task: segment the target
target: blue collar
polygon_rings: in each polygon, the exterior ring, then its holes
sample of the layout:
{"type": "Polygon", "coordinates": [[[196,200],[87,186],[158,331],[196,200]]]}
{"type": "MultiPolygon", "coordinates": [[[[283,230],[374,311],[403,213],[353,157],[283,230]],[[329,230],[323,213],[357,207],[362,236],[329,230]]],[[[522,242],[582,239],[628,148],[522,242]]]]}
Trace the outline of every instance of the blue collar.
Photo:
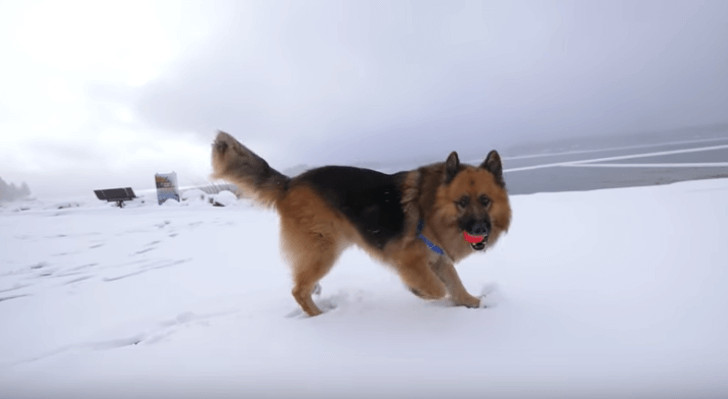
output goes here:
{"type": "Polygon", "coordinates": [[[424,219],[420,219],[418,223],[416,232],[416,236],[426,244],[428,248],[439,255],[444,255],[444,251],[438,246],[431,241],[422,234],[422,231],[424,227],[424,219]]]}

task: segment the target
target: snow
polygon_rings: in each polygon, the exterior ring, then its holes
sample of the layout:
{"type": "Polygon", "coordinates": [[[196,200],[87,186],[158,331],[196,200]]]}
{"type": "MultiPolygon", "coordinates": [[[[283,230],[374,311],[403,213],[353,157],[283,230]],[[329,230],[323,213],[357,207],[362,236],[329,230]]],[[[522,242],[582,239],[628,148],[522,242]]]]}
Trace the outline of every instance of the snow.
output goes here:
{"type": "Polygon", "coordinates": [[[487,293],[487,309],[453,308],[447,300],[426,302],[409,293],[390,269],[378,265],[360,250],[350,249],[322,282],[322,294],[315,300],[327,312],[316,318],[304,317],[290,294],[289,270],[279,254],[277,214],[220,196],[226,207],[213,207],[204,193],[193,193],[181,204],[157,206],[154,196],[131,202],[123,210],[88,198],[55,203],[38,201],[0,205],[0,398],[186,398],[295,397],[299,398],[480,397],[546,398],[555,397],[728,397],[728,289],[728,252],[725,229],[728,223],[728,178],[647,187],[513,196],[514,220],[509,233],[487,254],[475,254],[457,266],[465,285],[474,294],[487,293]]]}

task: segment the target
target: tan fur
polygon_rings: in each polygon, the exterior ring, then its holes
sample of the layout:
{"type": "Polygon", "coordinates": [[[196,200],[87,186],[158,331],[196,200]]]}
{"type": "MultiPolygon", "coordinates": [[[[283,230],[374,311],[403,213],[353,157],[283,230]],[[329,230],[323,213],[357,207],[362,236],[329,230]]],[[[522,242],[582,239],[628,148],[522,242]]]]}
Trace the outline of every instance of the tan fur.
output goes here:
{"type": "Polygon", "coordinates": [[[225,178],[239,185],[244,192],[251,193],[262,204],[275,207],[280,215],[281,243],[282,249],[292,269],[294,284],[292,294],[306,314],[313,316],[322,313],[310,297],[320,279],[328,273],[342,252],[350,245],[356,245],[364,249],[373,257],[393,267],[407,286],[417,295],[426,299],[437,299],[449,294],[454,304],[471,307],[480,306],[480,299],[469,294],[464,287],[453,265],[474,251],[466,241],[457,225],[458,209],[453,203],[466,194],[475,197],[485,194],[493,201],[487,208],[469,210],[475,212],[487,212],[492,222],[492,229],[487,246],[492,246],[510,225],[511,211],[506,190],[498,184],[493,175],[484,168],[465,165],[449,184],[442,184],[445,172],[444,163],[433,164],[408,172],[401,187],[401,204],[405,214],[405,233],[389,242],[382,248],[373,247],[362,238],[357,230],[340,211],[333,208],[313,189],[304,184],[287,186],[287,179],[275,171],[267,171],[268,164],[228,135],[220,133],[213,152],[213,166],[216,177],[225,178]],[[417,221],[425,216],[424,235],[441,247],[445,252],[444,256],[437,255],[415,236],[417,221]],[[265,171],[267,180],[256,179],[250,172],[251,167],[265,171]]]}

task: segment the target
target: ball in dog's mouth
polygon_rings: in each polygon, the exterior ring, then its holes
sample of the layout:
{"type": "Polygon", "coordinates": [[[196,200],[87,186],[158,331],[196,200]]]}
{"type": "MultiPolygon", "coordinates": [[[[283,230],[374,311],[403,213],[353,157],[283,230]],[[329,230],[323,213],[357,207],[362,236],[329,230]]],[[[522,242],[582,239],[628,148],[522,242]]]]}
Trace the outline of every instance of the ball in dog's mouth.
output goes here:
{"type": "Polygon", "coordinates": [[[464,231],[463,234],[464,238],[467,242],[471,244],[471,245],[474,250],[481,250],[485,248],[485,244],[488,238],[488,235],[480,236],[472,235],[464,231]]]}

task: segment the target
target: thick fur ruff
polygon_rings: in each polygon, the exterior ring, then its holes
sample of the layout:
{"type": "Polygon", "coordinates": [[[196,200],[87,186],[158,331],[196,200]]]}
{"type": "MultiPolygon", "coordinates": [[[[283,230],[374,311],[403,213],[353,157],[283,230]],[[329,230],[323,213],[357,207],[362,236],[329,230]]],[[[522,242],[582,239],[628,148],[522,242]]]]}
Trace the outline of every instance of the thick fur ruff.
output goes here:
{"type": "Polygon", "coordinates": [[[493,246],[510,225],[511,210],[503,176],[500,156],[493,150],[478,167],[460,163],[455,151],[445,161],[390,175],[367,169],[339,166],[329,166],[310,170],[291,179],[269,166],[267,162],[228,134],[221,131],[215,140],[212,153],[213,176],[237,184],[241,195],[251,197],[261,204],[276,209],[281,219],[281,237],[282,247],[292,268],[294,281],[293,296],[307,314],[313,316],[322,313],[310,297],[320,279],[326,275],[344,249],[353,244],[360,246],[377,259],[392,266],[412,292],[425,299],[439,299],[449,294],[454,304],[478,308],[481,300],[466,292],[453,264],[473,253],[493,246]],[[422,235],[443,250],[441,255],[432,250],[416,234],[419,220],[424,224],[422,235]],[[480,246],[466,242],[463,232],[484,239],[480,246]]]}

